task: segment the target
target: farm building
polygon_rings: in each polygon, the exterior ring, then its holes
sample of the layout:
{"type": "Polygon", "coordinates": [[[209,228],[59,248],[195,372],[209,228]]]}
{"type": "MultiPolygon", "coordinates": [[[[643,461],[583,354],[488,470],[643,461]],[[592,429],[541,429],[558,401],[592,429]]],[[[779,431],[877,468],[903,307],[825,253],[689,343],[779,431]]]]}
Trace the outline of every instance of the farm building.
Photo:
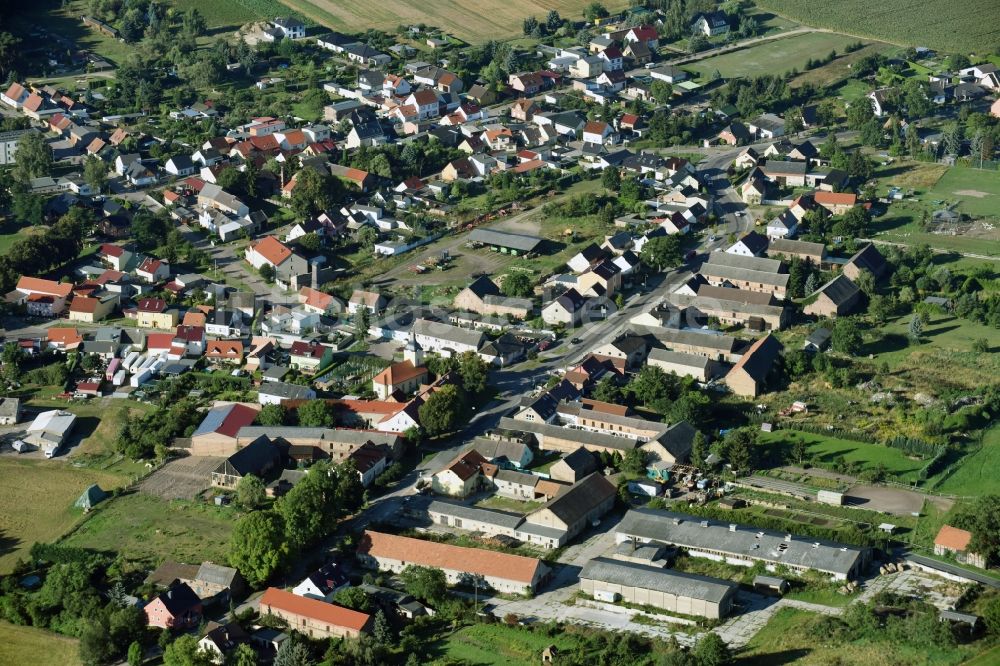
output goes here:
{"type": "Polygon", "coordinates": [[[538,559],[479,549],[462,547],[407,537],[369,531],[362,535],[358,549],[360,561],[373,568],[398,573],[410,565],[415,565],[441,569],[444,573],[449,584],[460,584],[471,576],[481,576],[489,587],[499,592],[511,594],[533,593],[549,573],[549,568],[538,559]]]}
{"type": "Polygon", "coordinates": [[[540,237],[522,234],[512,233],[480,228],[473,230],[469,237],[470,242],[487,246],[496,251],[517,255],[523,255],[535,252],[543,241],[540,237]]]}
{"type": "Polygon", "coordinates": [[[633,509],[628,512],[616,528],[616,542],[657,542],[682,547],[691,555],[748,567],[759,561],[764,563],[769,571],[782,565],[793,571],[816,571],[827,574],[836,580],[849,580],[859,576],[871,557],[868,549],[833,542],[761,530],[732,523],[728,525],[674,512],[633,509]]]}
{"type": "Polygon", "coordinates": [[[728,581],[641,564],[600,557],[590,560],[579,573],[581,591],[597,598],[617,596],[625,602],[656,607],[671,612],[720,619],[729,614],[737,588],[736,584],[728,581]]]}
{"type": "Polygon", "coordinates": [[[322,601],[297,595],[277,588],[268,588],[260,600],[260,615],[272,615],[285,621],[289,626],[314,639],[347,637],[356,638],[370,630],[373,620],[371,615],[322,601]]]}

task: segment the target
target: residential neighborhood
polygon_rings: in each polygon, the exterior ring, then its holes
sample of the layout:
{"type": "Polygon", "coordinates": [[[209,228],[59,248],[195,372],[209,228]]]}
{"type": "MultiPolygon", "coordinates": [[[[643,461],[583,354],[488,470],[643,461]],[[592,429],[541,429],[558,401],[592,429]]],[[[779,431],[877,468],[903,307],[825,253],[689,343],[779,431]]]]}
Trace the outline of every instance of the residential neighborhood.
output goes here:
{"type": "Polygon", "coordinates": [[[0,7],[0,312],[0,499],[0,664],[76,665],[577,664],[990,664],[1000,661],[1000,356],[1000,45],[989,5],[933,1],[890,15],[769,0],[439,4],[300,1],[221,2],[69,0],[0,7]]]}

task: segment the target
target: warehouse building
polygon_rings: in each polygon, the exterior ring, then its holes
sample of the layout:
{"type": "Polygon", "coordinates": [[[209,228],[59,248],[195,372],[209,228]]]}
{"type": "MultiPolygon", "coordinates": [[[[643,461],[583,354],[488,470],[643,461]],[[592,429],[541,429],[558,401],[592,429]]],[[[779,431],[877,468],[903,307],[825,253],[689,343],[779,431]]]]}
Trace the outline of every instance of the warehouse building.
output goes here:
{"type": "Polygon", "coordinates": [[[648,543],[655,542],[682,547],[692,556],[701,557],[736,565],[751,566],[756,562],[764,562],[768,571],[774,571],[780,564],[794,571],[817,571],[828,574],[835,580],[852,580],[860,574],[869,561],[871,552],[867,549],[829,541],[822,541],[800,536],[761,530],[747,526],[719,523],[680,513],[639,509],[629,511],[616,528],[616,542],[648,543]]]}
{"type": "Polygon", "coordinates": [[[730,613],[737,586],[729,581],[645,565],[604,558],[594,558],[584,566],[579,575],[581,591],[596,598],[607,600],[619,599],[631,603],[652,606],[670,612],[716,619],[721,619],[730,613]]]}

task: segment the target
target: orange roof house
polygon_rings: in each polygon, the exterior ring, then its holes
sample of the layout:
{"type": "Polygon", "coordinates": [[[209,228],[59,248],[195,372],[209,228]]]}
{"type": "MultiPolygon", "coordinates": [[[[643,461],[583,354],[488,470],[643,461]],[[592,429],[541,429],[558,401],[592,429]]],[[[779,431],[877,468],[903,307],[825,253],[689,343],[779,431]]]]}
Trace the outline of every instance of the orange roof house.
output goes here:
{"type": "Polygon", "coordinates": [[[274,236],[265,236],[249,246],[247,252],[248,261],[257,268],[266,263],[276,267],[286,260],[293,252],[274,236]]]}
{"type": "Polygon", "coordinates": [[[16,288],[17,291],[27,295],[36,294],[46,295],[64,298],[68,297],[72,291],[73,285],[70,283],[61,283],[46,279],[24,276],[19,279],[16,288]]]}
{"type": "Polygon", "coordinates": [[[442,569],[448,582],[454,584],[465,580],[469,574],[482,576],[490,587],[500,592],[513,593],[531,593],[546,577],[549,569],[538,559],[482,549],[461,547],[419,539],[370,531],[364,531],[359,543],[358,554],[362,561],[383,570],[398,572],[410,565],[415,565],[442,569]]]}
{"type": "Polygon", "coordinates": [[[940,556],[954,556],[957,561],[976,567],[986,568],[986,559],[983,555],[968,551],[973,536],[971,532],[945,524],[941,527],[934,541],[934,554],[940,556]]]}
{"type": "Polygon", "coordinates": [[[325,638],[358,637],[371,629],[372,621],[371,615],[319,600],[301,596],[276,588],[268,588],[260,600],[260,613],[273,615],[285,621],[290,627],[312,638],[325,638]]]}
{"type": "Polygon", "coordinates": [[[244,346],[242,341],[236,340],[210,340],[206,342],[205,353],[205,357],[210,360],[215,360],[239,363],[242,361],[244,353],[244,346]]]}
{"type": "Polygon", "coordinates": [[[59,349],[76,349],[83,341],[82,336],[76,328],[54,327],[47,330],[47,341],[50,346],[59,349]]]}

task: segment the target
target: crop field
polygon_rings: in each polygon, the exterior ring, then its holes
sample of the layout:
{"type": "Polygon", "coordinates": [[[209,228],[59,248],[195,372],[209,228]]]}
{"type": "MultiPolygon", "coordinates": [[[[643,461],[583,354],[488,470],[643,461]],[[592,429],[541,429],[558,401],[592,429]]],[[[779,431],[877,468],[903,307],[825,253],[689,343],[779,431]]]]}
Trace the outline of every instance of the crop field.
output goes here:
{"type": "Polygon", "coordinates": [[[34,666],[77,666],[80,662],[78,654],[77,640],[32,627],[11,625],[5,622],[0,622],[0,664],[30,664],[34,666]]]}
{"type": "MultiPolygon", "coordinates": [[[[562,17],[579,19],[587,3],[583,0],[510,0],[503,2],[496,0],[438,0],[434,2],[415,3],[404,0],[385,0],[373,3],[361,0],[281,0],[284,4],[313,21],[333,29],[348,31],[362,31],[371,27],[393,32],[399,25],[420,24],[437,27],[459,38],[473,43],[521,35],[523,19],[530,14],[542,19],[548,10],[556,9],[562,17]]],[[[603,4],[612,12],[625,8],[629,3],[624,0],[611,0],[603,4]]]]}
{"type": "MultiPolygon", "coordinates": [[[[881,42],[876,42],[850,53],[843,54],[825,65],[803,72],[789,82],[792,87],[797,87],[809,83],[821,86],[826,86],[846,80],[852,75],[852,64],[867,56],[877,53],[886,53],[897,48],[881,42]]],[[[828,52],[821,55],[827,56],[828,52]]]]}
{"type": "Polygon", "coordinates": [[[908,458],[902,451],[891,447],[824,436],[802,431],[784,430],[777,430],[770,433],[760,433],[760,442],[765,443],[786,443],[794,439],[802,439],[807,446],[807,454],[825,463],[829,463],[841,457],[848,462],[859,462],[863,469],[873,469],[879,465],[884,466],[886,473],[906,480],[915,479],[918,472],[925,465],[924,461],[908,458]]]}
{"type": "Polygon", "coordinates": [[[143,493],[132,493],[114,499],[99,507],[64,543],[68,545],[108,552],[118,552],[129,558],[155,563],[168,559],[195,563],[209,560],[219,563],[225,563],[230,533],[237,516],[235,509],[196,502],[177,500],[168,502],[143,493]]]}
{"type": "MultiPolygon", "coordinates": [[[[35,542],[49,542],[67,532],[82,516],[82,511],[72,506],[89,484],[98,483],[104,490],[110,490],[122,484],[122,477],[106,472],[75,468],[61,460],[21,459],[6,454],[0,458],[0,507],[5,507],[0,513],[0,573],[8,572],[19,557],[23,557],[35,542]]],[[[15,663],[5,661],[0,651],[0,663],[15,663]]]]}
{"type": "Polygon", "coordinates": [[[820,3],[807,0],[759,0],[759,5],[786,17],[813,26],[910,46],[924,46],[938,50],[966,53],[973,51],[990,54],[1000,45],[1000,31],[996,27],[996,21],[982,19],[996,10],[995,0],[967,0],[961,3],[950,0],[892,0],[888,2],[872,3],[865,0],[842,0],[820,3]]]}
{"type": "Polygon", "coordinates": [[[848,45],[858,42],[857,38],[835,33],[819,32],[810,32],[756,45],[751,47],[698,61],[684,67],[706,76],[710,75],[717,70],[723,77],[744,76],[750,74],[782,74],[795,68],[801,71],[808,60],[827,56],[832,49],[842,54],[848,45]]]}

